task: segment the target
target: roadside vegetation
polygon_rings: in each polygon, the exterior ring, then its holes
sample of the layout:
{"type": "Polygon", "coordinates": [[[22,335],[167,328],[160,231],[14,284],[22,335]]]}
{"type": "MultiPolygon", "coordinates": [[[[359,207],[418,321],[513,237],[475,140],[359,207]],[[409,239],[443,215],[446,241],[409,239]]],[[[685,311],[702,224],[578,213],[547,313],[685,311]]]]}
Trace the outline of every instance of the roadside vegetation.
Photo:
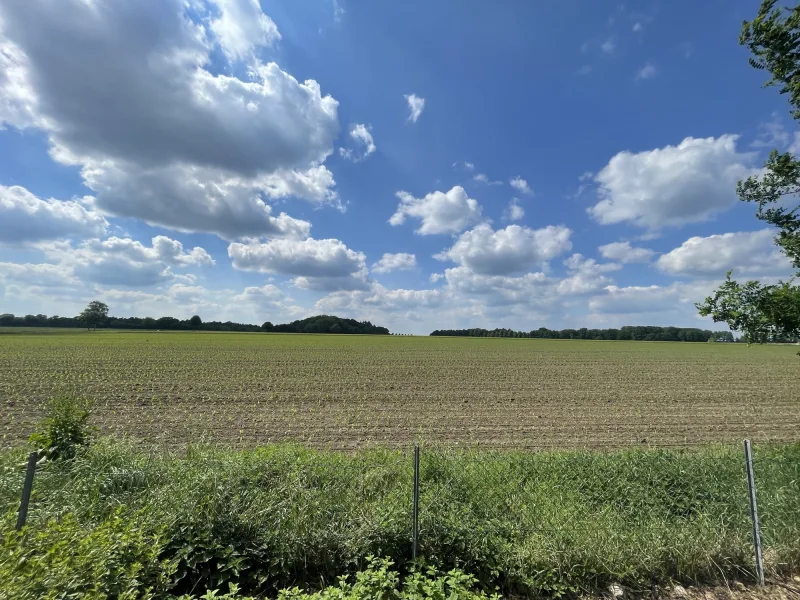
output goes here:
{"type": "MultiPolygon", "coordinates": [[[[751,532],[741,448],[720,446],[688,451],[630,450],[607,453],[573,452],[488,452],[422,448],[419,556],[446,573],[411,570],[412,461],[409,451],[376,449],[350,453],[315,451],[291,445],[273,445],[245,452],[195,444],[180,452],[149,451],[118,440],[94,438],[84,417],[84,401],[68,397],[57,400],[31,442],[41,457],[27,526],[20,534],[12,531],[22,482],[25,448],[0,453],[0,508],[4,537],[0,551],[0,589],[10,598],[68,597],[69,592],[89,597],[158,598],[204,594],[209,590],[302,599],[303,590],[324,590],[314,599],[361,597],[348,586],[375,585],[385,590],[449,586],[462,590],[453,597],[469,598],[473,592],[554,596],[597,590],[613,582],[641,590],[671,582],[692,583],[751,578],[753,565],[751,532]],[[389,557],[396,563],[390,574],[388,564],[368,557],[389,557]]],[[[800,570],[800,444],[758,446],[756,467],[768,574],[777,577],[800,570]]],[[[403,597],[446,597],[422,593],[403,597]]]]}

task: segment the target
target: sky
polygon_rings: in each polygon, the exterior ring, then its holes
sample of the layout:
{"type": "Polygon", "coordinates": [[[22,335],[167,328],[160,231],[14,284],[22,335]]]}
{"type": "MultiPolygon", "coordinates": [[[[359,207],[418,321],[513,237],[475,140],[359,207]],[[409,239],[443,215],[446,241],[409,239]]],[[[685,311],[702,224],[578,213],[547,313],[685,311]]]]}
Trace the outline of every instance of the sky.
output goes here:
{"type": "Polygon", "coordinates": [[[752,207],[736,199],[736,181],[759,172],[770,149],[800,149],[787,102],[747,63],[748,51],[737,44],[741,23],[757,13],[758,0],[537,2],[532,0],[363,2],[352,0],[29,0],[0,3],[0,313],[76,316],[91,299],[106,301],[112,315],[285,322],[321,313],[372,321],[400,333],[428,334],[433,329],[476,327],[517,329],[659,325],[723,328],[697,315],[695,307],[733,270],[736,278],[775,281],[793,272],[752,207]]]}

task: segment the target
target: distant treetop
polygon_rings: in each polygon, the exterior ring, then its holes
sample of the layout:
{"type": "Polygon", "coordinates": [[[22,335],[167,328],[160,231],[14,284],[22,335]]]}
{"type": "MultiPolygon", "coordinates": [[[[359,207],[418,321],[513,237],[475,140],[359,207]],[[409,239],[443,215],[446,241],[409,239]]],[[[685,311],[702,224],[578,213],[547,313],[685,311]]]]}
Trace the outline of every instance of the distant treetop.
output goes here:
{"type": "Polygon", "coordinates": [[[360,321],[327,315],[318,315],[286,324],[276,325],[267,322],[262,325],[262,330],[287,333],[330,333],[353,334],[370,334],[387,335],[391,332],[386,328],[374,325],[368,321],[360,321]]]}
{"type": "Polygon", "coordinates": [[[274,325],[268,321],[261,326],[231,322],[208,321],[204,322],[198,314],[184,321],[173,317],[150,318],[131,317],[125,318],[108,316],[108,307],[104,305],[94,307],[90,305],[79,317],[48,316],[43,314],[19,316],[7,313],[0,315],[0,327],[49,327],[64,328],[87,327],[115,329],[224,331],[256,332],[309,333],[374,334],[387,335],[391,332],[386,328],[374,325],[368,321],[360,321],[327,315],[315,316],[285,324],[274,325]]]}
{"type": "Polygon", "coordinates": [[[713,341],[718,342],[734,342],[734,335],[729,331],[720,331],[716,332],[694,328],[663,327],[657,326],[624,326],[618,329],[589,329],[585,328],[575,329],[551,330],[543,327],[529,332],[506,329],[499,329],[489,330],[478,328],[455,330],[436,330],[429,335],[434,336],[483,337],[499,337],[522,338],[557,339],[614,340],[703,342],[713,341]]]}

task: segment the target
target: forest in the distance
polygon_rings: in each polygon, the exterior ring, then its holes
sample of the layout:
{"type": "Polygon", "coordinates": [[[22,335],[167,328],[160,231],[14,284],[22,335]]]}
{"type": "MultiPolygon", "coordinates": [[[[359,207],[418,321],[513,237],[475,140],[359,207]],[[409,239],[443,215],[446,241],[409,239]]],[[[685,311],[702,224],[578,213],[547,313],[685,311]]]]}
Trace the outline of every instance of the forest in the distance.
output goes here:
{"type": "Polygon", "coordinates": [[[248,332],[307,333],[370,334],[387,335],[391,332],[387,328],[374,325],[370,322],[325,315],[315,316],[285,324],[273,324],[267,321],[261,325],[244,324],[228,321],[203,321],[197,314],[189,319],[182,320],[172,317],[162,317],[157,319],[149,317],[112,317],[96,312],[87,320],[86,316],[68,317],[37,315],[16,316],[12,314],[0,314],[0,327],[39,327],[62,328],[84,328],[89,326],[111,329],[156,330],[182,330],[248,332]]]}
{"type": "Polygon", "coordinates": [[[557,339],[608,340],[657,341],[702,342],[714,341],[719,342],[733,342],[738,341],[730,331],[713,331],[694,328],[663,327],[655,326],[624,326],[618,329],[589,329],[585,328],[575,329],[552,330],[543,327],[529,332],[506,329],[499,329],[489,330],[478,328],[454,330],[436,330],[429,335],[434,336],[483,337],[499,337],[522,338],[557,339]]]}

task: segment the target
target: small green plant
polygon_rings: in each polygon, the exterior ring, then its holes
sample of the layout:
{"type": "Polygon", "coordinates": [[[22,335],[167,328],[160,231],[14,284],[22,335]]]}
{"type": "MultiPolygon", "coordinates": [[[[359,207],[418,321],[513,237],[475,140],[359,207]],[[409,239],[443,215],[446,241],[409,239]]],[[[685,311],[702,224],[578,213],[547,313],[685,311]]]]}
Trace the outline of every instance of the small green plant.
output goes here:
{"type": "Polygon", "coordinates": [[[119,508],[96,527],[88,527],[80,523],[74,514],[66,513],[58,519],[51,519],[42,527],[26,528],[21,532],[14,531],[12,526],[14,515],[8,512],[0,521],[0,529],[6,532],[0,539],[0,598],[36,599],[79,598],[94,600],[113,598],[128,600],[148,600],[165,597],[174,567],[173,562],[159,558],[162,545],[161,531],[143,526],[140,516],[119,508]]]}
{"type": "Polygon", "coordinates": [[[29,441],[39,449],[40,454],[49,459],[56,460],[68,460],[74,458],[79,448],[90,445],[95,429],[88,424],[92,403],[89,399],[70,393],[64,393],[51,397],[48,401],[46,407],[46,415],[40,424],[38,431],[30,436],[29,441]]]}
{"type": "MultiPolygon", "coordinates": [[[[420,570],[415,568],[403,581],[398,571],[393,570],[394,562],[388,558],[367,557],[368,568],[355,574],[354,581],[350,584],[348,576],[340,576],[338,585],[326,587],[316,592],[307,592],[297,587],[280,590],[278,594],[278,600],[499,600],[500,596],[496,594],[489,596],[474,589],[477,583],[476,578],[457,569],[444,573],[432,567],[427,567],[420,570]]],[[[217,589],[207,591],[201,596],[186,595],[180,596],[178,600],[254,600],[249,596],[239,596],[239,585],[231,583],[226,594],[217,589]]]]}
{"type": "Polygon", "coordinates": [[[387,558],[383,559],[368,557],[369,568],[356,574],[354,583],[349,583],[347,577],[340,577],[338,586],[332,586],[315,593],[306,593],[297,587],[281,591],[278,596],[278,600],[461,600],[498,600],[500,595],[487,596],[484,592],[475,591],[476,578],[457,569],[443,573],[431,567],[420,570],[413,570],[401,585],[401,578],[398,572],[393,570],[393,561],[387,558]]]}

